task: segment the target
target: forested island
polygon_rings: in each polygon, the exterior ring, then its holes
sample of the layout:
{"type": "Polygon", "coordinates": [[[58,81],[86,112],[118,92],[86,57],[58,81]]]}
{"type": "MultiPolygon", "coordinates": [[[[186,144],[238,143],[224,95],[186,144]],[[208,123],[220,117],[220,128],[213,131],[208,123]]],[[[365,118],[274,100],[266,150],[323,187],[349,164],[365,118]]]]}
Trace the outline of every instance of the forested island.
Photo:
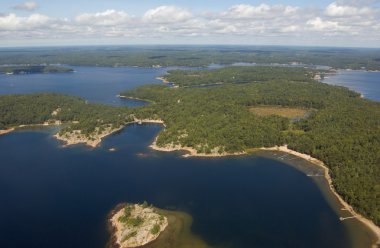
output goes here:
{"type": "Polygon", "coordinates": [[[68,68],[61,66],[56,66],[48,65],[50,66],[44,65],[14,65],[10,66],[0,66],[0,73],[7,74],[7,75],[28,74],[38,74],[59,73],[65,73],[74,72],[74,70],[70,68],[68,68]]]}
{"type": "Polygon", "coordinates": [[[333,185],[338,193],[359,213],[380,224],[380,170],[379,166],[380,156],[380,103],[361,98],[359,94],[346,88],[324,84],[313,80],[316,72],[309,69],[295,68],[251,67],[231,67],[209,71],[174,71],[163,77],[180,87],[168,87],[164,85],[149,85],[121,93],[122,96],[151,101],[150,105],[137,108],[114,107],[97,104],[90,104],[79,98],[54,94],[37,94],[0,96],[0,129],[9,129],[17,126],[59,121],[68,125],[60,131],[60,136],[79,132],[89,139],[95,139],[97,135],[102,135],[104,130],[111,132],[137,120],[154,120],[165,122],[165,127],[159,134],[155,142],[157,148],[169,150],[188,148],[196,155],[213,156],[248,153],[263,147],[286,146],[291,149],[311,156],[321,161],[329,168],[333,185]]]}

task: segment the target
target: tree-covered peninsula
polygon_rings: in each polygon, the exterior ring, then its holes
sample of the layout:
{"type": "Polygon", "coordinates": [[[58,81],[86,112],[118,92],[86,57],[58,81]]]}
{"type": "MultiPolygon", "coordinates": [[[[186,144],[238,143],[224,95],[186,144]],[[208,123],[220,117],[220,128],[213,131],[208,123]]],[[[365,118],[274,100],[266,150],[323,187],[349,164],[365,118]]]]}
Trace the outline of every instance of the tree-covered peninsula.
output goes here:
{"type": "Polygon", "coordinates": [[[132,113],[129,108],[108,106],[100,104],[89,103],[78,97],[49,93],[26,94],[8,95],[0,96],[0,129],[6,130],[16,128],[20,126],[40,125],[43,124],[47,125],[61,123],[65,125],[56,136],[69,144],[84,143],[95,146],[100,142],[101,138],[119,129],[128,123],[134,120],[132,113]]]}
{"type": "MultiPolygon", "coordinates": [[[[265,72],[271,69],[263,67],[256,67],[251,70],[266,76],[261,79],[257,76],[245,80],[244,84],[231,82],[213,87],[167,87],[159,85],[149,85],[125,92],[122,95],[153,101],[153,104],[138,109],[136,115],[140,118],[161,118],[167,126],[159,135],[156,142],[159,147],[190,147],[203,154],[217,153],[237,153],[249,151],[253,148],[268,147],[287,144],[290,148],[310,155],[324,162],[330,169],[334,185],[339,194],[362,214],[374,220],[376,224],[380,224],[380,148],[380,103],[360,98],[359,94],[342,87],[333,86],[314,81],[310,78],[301,80],[307,74],[298,75],[302,69],[280,68],[285,71],[280,78],[265,72]],[[259,115],[250,109],[268,108],[268,106],[302,109],[309,113],[299,121],[277,115],[259,115]]],[[[165,77],[179,86],[202,85],[209,81],[211,85],[220,81],[219,73],[230,73],[228,78],[239,77],[237,72],[251,68],[232,67],[223,69],[203,72],[187,71],[176,71],[165,77]],[[198,82],[192,78],[199,78],[198,82]],[[208,78],[207,82],[202,77],[208,78]]],[[[281,72],[273,70],[276,74],[281,72]]]]}
{"type": "Polygon", "coordinates": [[[360,94],[341,87],[328,85],[312,80],[315,72],[294,68],[275,69],[270,67],[233,67],[203,72],[185,71],[176,71],[170,80],[180,87],[168,87],[164,85],[149,85],[121,93],[122,96],[149,100],[151,104],[137,108],[115,107],[88,103],[80,98],[53,94],[40,94],[0,96],[0,129],[6,129],[21,125],[27,125],[59,120],[67,125],[59,135],[85,135],[89,139],[94,139],[106,129],[108,133],[137,120],[162,120],[166,126],[159,134],[156,140],[157,147],[171,149],[184,147],[193,149],[197,153],[208,155],[246,153],[258,148],[278,146],[287,144],[289,148],[308,154],[322,161],[329,167],[334,186],[340,195],[360,213],[370,218],[378,225],[380,224],[380,138],[380,103],[360,98],[360,94]],[[219,74],[225,75],[227,81],[220,85],[216,84],[222,79],[219,74]],[[292,113],[304,113],[298,118],[293,118],[292,113]],[[213,87],[199,87],[213,83],[213,87]],[[240,77],[244,79],[244,83],[240,83],[240,77]],[[231,81],[235,77],[239,82],[231,81]]]}

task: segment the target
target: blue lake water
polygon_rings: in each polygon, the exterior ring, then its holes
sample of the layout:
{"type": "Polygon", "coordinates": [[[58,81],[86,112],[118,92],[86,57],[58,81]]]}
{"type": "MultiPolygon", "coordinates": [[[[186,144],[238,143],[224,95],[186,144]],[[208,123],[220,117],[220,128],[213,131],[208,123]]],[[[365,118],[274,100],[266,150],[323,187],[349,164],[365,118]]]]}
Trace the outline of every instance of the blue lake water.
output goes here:
{"type": "MultiPolygon", "coordinates": [[[[323,178],[308,177],[295,166],[312,169],[316,167],[301,160],[292,160],[293,167],[278,159],[280,155],[271,153],[229,158],[202,159],[196,158],[182,158],[180,153],[164,153],[151,150],[147,147],[162,128],[158,125],[132,125],[117,133],[106,138],[98,148],[90,149],[82,145],[62,148],[60,143],[51,136],[57,131],[53,128],[19,130],[12,133],[0,136],[0,248],[7,248],[62,248],[74,247],[89,248],[104,248],[109,238],[106,217],[110,210],[120,202],[142,202],[146,200],[158,207],[185,211],[194,218],[192,232],[214,247],[324,247],[339,248],[368,246],[371,238],[366,229],[353,221],[341,222],[338,217],[344,214],[327,189],[323,178]],[[116,152],[110,152],[109,148],[116,148],[116,152]]],[[[70,74],[16,75],[12,76],[0,75],[0,94],[42,92],[40,91],[59,92],[81,96],[90,101],[118,105],[139,105],[139,102],[126,102],[115,97],[121,91],[149,83],[161,83],[155,79],[167,69],[133,68],[108,68],[74,67],[77,72],[70,74]]]]}
{"type": "Polygon", "coordinates": [[[163,83],[155,78],[165,73],[166,69],[123,67],[118,68],[98,67],[69,66],[76,71],[71,73],[46,74],[0,75],[0,94],[8,94],[42,92],[57,92],[66,94],[79,96],[91,102],[98,102],[112,105],[123,106],[139,106],[144,104],[143,102],[126,99],[121,99],[116,96],[123,90],[131,89],[144,84],[150,84],[163,83]]]}
{"type": "Polygon", "coordinates": [[[336,74],[328,75],[322,82],[335,85],[344,86],[349,88],[362,94],[366,98],[377,101],[380,101],[380,72],[355,71],[339,70],[336,74]]]}
{"type": "Polygon", "coordinates": [[[165,153],[152,151],[147,148],[161,128],[156,125],[135,125],[127,128],[120,133],[107,138],[98,149],[92,150],[80,145],[75,147],[61,148],[48,130],[35,131],[23,130],[0,137],[1,164],[0,169],[0,193],[2,200],[0,206],[0,247],[7,247],[64,248],[73,247],[103,248],[109,237],[106,230],[106,215],[119,202],[141,202],[145,200],[161,208],[173,208],[190,213],[194,217],[193,231],[211,245],[221,247],[349,247],[349,240],[347,232],[315,183],[301,172],[279,161],[259,156],[249,156],[237,158],[209,159],[185,159],[180,157],[178,153],[165,153]],[[108,148],[116,148],[117,152],[110,152],[108,148]]]}

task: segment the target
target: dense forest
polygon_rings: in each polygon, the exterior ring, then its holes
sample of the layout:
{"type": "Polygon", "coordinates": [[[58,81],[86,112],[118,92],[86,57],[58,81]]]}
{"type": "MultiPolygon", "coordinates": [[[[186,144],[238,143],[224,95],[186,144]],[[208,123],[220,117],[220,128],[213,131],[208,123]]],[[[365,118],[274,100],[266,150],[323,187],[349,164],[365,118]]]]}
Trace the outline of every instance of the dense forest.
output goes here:
{"type": "Polygon", "coordinates": [[[171,70],[167,72],[169,73],[162,78],[169,82],[175,82],[175,85],[182,87],[189,86],[210,86],[220,84],[240,84],[256,82],[265,82],[284,79],[300,82],[311,82],[318,71],[302,68],[273,67],[255,66],[256,67],[248,66],[237,66],[235,67],[229,67],[211,70],[171,70]]]}
{"type": "Polygon", "coordinates": [[[297,68],[247,67],[231,67],[208,72],[196,72],[202,80],[197,83],[193,78],[194,71],[176,71],[170,74],[174,83],[180,86],[214,84],[224,80],[223,84],[211,87],[168,87],[164,85],[146,85],[120,94],[125,96],[148,100],[153,103],[139,108],[115,107],[88,103],[80,98],[54,94],[41,94],[0,96],[0,129],[26,124],[42,123],[53,119],[62,121],[68,125],[62,132],[73,130],[81,130],[90,136],[96,128],[110,125],[116,127],[125,125],[135,117],[140,118],[163,119],[166,125],[159,135],[156,144],[163,146],[174,144],[192,147],[202,153],[221,152],[245,152],[254,148],[288,144],[290,148],[309,154],[323,161],[331,170],[332,179],[337,190],[357,211],[373,220],[376,224],[380,225],[380,103],[360,98],[359,94],[342,87],[328,85],[312,80],[314,73],[297,68]],[[261,116],[251,112],[249,108],[261,106],[278,106],[303,109],[309,113],[307,118],[296,121],[276,115],[261,116]],[[221,78],[218,73],[226,77],[221,78]]]}
{"type": "Polygon", "coordinates": [[[51,73],[62,73],[73,72],[73,69],[60,66],[55,66],[35,65],[15,65],[11,66],[0,66],[0,73],[9,74],[37,74],[44,73],[42,74],[51,73]]]}
{"type": "MultiPolygon", "coordinates": [[[[298,73],[299,69],[287,68],[288,73],[278,77],[264,73],[271,68],[251,67],[252,71],[262,70],[263,74],[269,77],[260,79],[258,75],[247,83],[241,84],[232,83],[211,87],[181,87],[177,88],[154,85],[146,86],[122,93],[127,96],[150,100],[155,103],[141,108],[137,112],[140,117],[160,118],[165,121],[166,127],[158,136],[157,145],[178,144],[195,148],[200,152],[209,153],[213,151],[242,152],[254,148],[288,144],[290,148],[313,156],[323,161],[331,170],[334,185],[339,193],[362,214],[369,217],[380,225],[380,150],[380,103],[360,98],[359,94],[342,87],[328,85],[311,80],[297,81],[307,74],[296,76],[292,73],[298,73]],[[310,113],[308,118],[295,122],[281,116],[258,116],[249,111],[249,107],[265,105],[304,108],[310,113]]],[[[195,71],[176,71],[172,81],[180,86],[192,85],[195,81],[190,77],[195,71]]],[[[213,72],[198,72],[209,78],[209,83],[220,82],[217,72],[212,79],[213,72]]],[[[222,69],[219,73],[239,72],[242,68],[235,67],[222,69]]]]}
{"type": "Polygon", "coordinates": [[[285,47],[275,46],[159,46],[88,46],[90,47],[18,48],[4,48],[0,50],[0,65],[20,64],[55,64],[78,65],[105,66],[140,66],[144,67],[159,66],[207,66],[211,64],[218,64],[229,65],[237,62],[265,64],[273,63],[288,64],[321,65],[344,69],[357,69],[380,70],[380,49],[342,48],[285,47]]]}
{"type": "Polygon", "coordinates": [[[129,108],[121,107],[114,107],[98,104],[90,104],[78,97],[49,93],[36,94],[18,95],[8,95],[0,96],[0,129],[5,129],[24,125],[41,124],[45,122],[61,121],[66,124],[61,132],[67,132],[73,130],[81,130],[85,135],[90,135],[95,131],[96,127],[102,128],[108,126],[119,127],[134,119],[129,108]]]}

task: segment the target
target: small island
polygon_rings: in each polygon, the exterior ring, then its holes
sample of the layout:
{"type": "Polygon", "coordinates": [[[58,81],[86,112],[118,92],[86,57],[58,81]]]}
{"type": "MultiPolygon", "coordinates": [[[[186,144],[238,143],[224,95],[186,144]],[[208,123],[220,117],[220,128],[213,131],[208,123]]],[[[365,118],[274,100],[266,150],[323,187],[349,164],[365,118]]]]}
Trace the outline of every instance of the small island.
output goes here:
{"type": "Polygon", "coordinates": [[[142,204],[121,204],[111,214],[110,222],[113,232],[113,238],[110,247],[117,247],[121,248],[138,247],[143,246],[157,239],[161,233],[165,230],[168,225],[168,220],[166,216],[158,212],[158,210],[145,202],[142,204]]]}
{"type": "Polygon", "coordinates": [[[136,204],[126,203],[118,204],[111,212],[108,216],[108,226],[111,236],[110,240],[107,245],[107,248],[125,248],[134,247],[155,248],[159,247],[172,248],[186,248],[190,247],[205,248],[211,247],[198,236],[192,233],[191,228],[193,221],[192,217],[187,213],[179,211],[160,209],[147,204],[145,201],[143,204],[136,204]]]}

